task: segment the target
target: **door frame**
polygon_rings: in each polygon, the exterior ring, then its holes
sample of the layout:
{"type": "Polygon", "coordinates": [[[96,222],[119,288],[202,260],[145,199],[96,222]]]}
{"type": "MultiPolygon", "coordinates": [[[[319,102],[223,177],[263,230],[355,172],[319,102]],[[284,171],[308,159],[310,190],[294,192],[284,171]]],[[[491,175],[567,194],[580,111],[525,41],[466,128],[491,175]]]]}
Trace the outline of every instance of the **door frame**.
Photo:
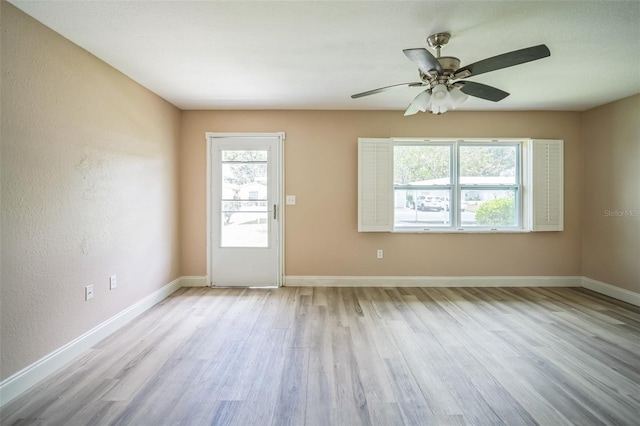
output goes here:
{"type": "Polygon", "coordinates": [[[277,191],[278,195],[277,199],[278,211],[278,235],[277,254],[278,260],[277,269],[277,287],[283,287],[284,261],[284,178],[284,148],[285,132],[265,133],[231,133],[205,132],[206,152],[206,221],[207,243],[207,273],[206,278],[207,286],[213,287],[211,266],[212,244],[213,231],[212,224],[212,166],[211,162],[213,143],[214,140],[220,138],[231,138],[235,137],[242,138],[276,137],[278,140],[277,145],[278,149],[277,158],[278,162],[277,179],[277,191]]]}

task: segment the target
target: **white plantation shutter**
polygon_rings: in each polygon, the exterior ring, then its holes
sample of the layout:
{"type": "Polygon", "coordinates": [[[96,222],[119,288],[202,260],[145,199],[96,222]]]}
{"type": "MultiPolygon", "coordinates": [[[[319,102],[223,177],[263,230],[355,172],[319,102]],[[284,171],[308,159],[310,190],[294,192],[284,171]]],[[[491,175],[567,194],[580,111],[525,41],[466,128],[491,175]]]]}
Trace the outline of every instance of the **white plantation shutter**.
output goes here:
{"type": "Polygon", "coordinates": [[[531,163],[530,167],[531,173],[531,230],[536,231],[563,231],[563,192],[564,188],[563,171],[563,140],[531,140],[531,163]]]}
{"type": "Polygon", "coordinates": [[[358,232],[391,232],[393,228],[393,143],[391,139],[372,139],[358,138],[358,232]]]}

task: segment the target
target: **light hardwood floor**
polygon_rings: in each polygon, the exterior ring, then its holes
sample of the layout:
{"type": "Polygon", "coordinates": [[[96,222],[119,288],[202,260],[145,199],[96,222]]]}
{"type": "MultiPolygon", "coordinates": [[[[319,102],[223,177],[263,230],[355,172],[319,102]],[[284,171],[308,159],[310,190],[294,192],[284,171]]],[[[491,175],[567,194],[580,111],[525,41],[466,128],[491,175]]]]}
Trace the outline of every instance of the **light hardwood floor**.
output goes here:
{"type": "Polygon", "coordinates": [[[581,289],[533,288],[322,288],[226,289],[188,288],[179,291],[123,329],[96,346],[71,365],[7,405],[1,413],[2,425],[323,425],[518,425],[523,424],[640,425],[640,309],[581,289]]]}

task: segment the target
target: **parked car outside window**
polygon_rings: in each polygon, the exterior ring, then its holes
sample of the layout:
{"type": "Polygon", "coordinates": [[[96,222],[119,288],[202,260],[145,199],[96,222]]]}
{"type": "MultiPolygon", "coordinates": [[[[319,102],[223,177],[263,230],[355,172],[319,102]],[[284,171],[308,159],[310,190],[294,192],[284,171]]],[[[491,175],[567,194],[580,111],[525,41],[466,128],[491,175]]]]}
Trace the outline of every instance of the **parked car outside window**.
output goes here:
{"type": "Polygon", "coordinates": [[[417,199],[417,205],[419,210],[430,211],[438,211],[449,210],[449,205],[448,201],[440,197],[432,197],[419,196],[417,199]]]}

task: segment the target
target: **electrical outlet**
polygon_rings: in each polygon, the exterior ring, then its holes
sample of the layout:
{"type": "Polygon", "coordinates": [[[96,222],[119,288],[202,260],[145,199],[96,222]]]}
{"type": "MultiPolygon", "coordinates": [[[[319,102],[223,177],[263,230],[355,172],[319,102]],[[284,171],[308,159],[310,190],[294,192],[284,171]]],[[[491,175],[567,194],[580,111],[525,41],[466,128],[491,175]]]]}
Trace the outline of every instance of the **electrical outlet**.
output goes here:
{"type": "Polygon", "coordinates": [[[295,205],[296,203],[296,196],[294,195],[287,195],[286,198],[286,205],[295,205]]]}
{"type": "Polygon", "coordinates": [[[113,275],[109,277],[110,286],[110,290],[112,290],[116,288],[117,287],[116,276],[117,275],[113,275]]]}
{"type": "Polygon", "coordinates": [[[378,249],[377,252],[377,259],[382,259],[383,257],[383,251],[382,249],[378,249]]]}
{"type": "Polygon", "coordinates": [[[85,287],[85,300],[88,300],[86,301],[93,299],[94,295],[94,287],[93,285],[89,285],[85,287]]]}

